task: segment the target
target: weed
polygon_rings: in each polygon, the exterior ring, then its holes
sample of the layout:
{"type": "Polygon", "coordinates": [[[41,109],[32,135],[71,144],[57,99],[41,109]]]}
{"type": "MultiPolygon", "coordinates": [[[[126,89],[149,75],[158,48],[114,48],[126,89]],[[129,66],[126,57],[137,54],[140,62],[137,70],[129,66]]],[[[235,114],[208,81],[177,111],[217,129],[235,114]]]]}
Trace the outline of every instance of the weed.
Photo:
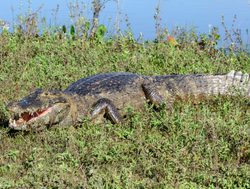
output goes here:
{"type": "MultiPolygon", "coordinates": [[[[155,111],[149,107],[143,112],[135,112],[132,107],[127,107],[127,116],[124,123],[120,126],[107,123],[96,125],[86,119],[83,124],[76,127],[59,128],[55,127],[38,133],[26,132],[14,132],[6,127],[0,127],[0,188],[153,188],[249,188],[250,170],[250,124],[249,99],[231,97],[215,97],[196,103],[189,101],[176,101],[171,111],[167,110],[155,111]]],[[[188,31],[181,29],[175,31],[174,36],[178,44],[170,45],[162,41],[143,41],[137,42],[131,32],[123,35],[106,38],[106,27],[102,25],[95,25],[95,38],[90,39],[88,34],[92,32],[93,24],[82,15],[72,15],[73,23],[71,28],[64,26],[54,32],[38,32],[36,14],[28,14],[22,23],[20,31],[1,30],[0,37],[0,125],[6,125],[8,118],[8,113],[5,108],[7,101],[16,100],[33,91],[36,87],[43,88],[64,89],[71,83],[82,77],[102,72],[123,71],[135,72],[148,75],[166,74],[209,73],[226,73],[232,70],[250,71],[250,60],[249,55],[243,51],[225,53],[224,49],[215,48],[220,37],[215,27],[209,35],[198,35],[193,31],[188,31]],[[206,44],[201,49],[201,40],[206,44]],[[212,54],[212,49],[216,49],[212,54]]]]}

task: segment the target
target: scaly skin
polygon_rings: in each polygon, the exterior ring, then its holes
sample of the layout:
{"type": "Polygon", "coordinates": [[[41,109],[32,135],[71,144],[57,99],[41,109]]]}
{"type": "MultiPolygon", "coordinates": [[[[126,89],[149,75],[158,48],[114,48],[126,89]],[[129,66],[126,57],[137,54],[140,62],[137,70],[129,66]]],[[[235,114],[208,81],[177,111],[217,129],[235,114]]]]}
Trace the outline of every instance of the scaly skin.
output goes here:
{"type": "Polygon", "coordinates": [[[75,82],[63,91],[49,91],[37,90],[21,100],[17,102],[12,102],[6,108],[11,112],[12,116],[9,121],[9,127],[18,130],[41,130],[48,126],[53,125],[65,126],[80,123],[87,117],[94,121],[103,121],[104,113],[114,123],[120,123],[125,113],[125,107],[129,106],[136,110],[142,110],[147,102],[157,106],[164,104],[171,106],[173,101],[177,98],[193,98],[213,95],[237,95],[250,96],[250,88],[249,75],[233,71],[225,75],[177,75],[155,76],[146,76],[130,73],[112,73],[100,74],[81,79],[75,82]]]}

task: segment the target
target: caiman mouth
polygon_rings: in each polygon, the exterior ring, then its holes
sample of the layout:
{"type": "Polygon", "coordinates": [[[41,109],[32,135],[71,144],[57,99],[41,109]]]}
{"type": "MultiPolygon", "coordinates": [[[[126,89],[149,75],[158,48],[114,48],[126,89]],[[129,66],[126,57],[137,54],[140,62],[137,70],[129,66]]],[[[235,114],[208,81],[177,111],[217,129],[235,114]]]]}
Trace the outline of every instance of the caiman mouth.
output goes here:
{"type": "Polygon", "coordinates": [[[31,123],[32,122],[36,121],[36,120],[45,116],[50,112],[52,108],[50,107],[45,109],[34,111],[36,112],[32,112],[14,113],[14,114],[13,118],[10,118],[9,122],[9,126],[14,129],[23,129],[27,127],[27,125],[31,123]]]}

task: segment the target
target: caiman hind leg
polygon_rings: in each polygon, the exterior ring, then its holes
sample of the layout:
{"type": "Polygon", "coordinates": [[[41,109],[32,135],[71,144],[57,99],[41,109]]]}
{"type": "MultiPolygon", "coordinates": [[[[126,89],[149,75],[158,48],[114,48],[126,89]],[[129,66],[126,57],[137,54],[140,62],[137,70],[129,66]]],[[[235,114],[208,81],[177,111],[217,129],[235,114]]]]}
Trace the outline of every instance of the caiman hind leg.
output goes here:
{"type": "Polygon", "coordinates": [[[90,113],[90,115],[92,119],[102,114],[106,114],[112,122],[113,123],[121,123],[122,121],[121,115],[120,114],[115,106],[112,102],[112,101],[106,98],[101,98],[103,99],[100,99],[94,104],[90,113]]]}
{"type": "MultiPolygon", "coordinates": [[[[143,91],[148,102],[155,106],[156,108],[160,108],[164,105],[166,105],[168,109],[172,109],[173,102],[173,98],[170,92],[167,98],[165,98],[161,95],[156,87],[152,84],[143,84],[142,87],[143,91]]],[[[166,90],[166,94],[168,93],[166,90]]]]}
{"type": "Polygon", "coordinates": [[[143,84],[142,87],[144,93],[147,100],[151,103],[156,106],[159,106],[163,104],[164,103],[164,99],[157,91],[154,86],[147,84],[149,85],[143,84]]]}

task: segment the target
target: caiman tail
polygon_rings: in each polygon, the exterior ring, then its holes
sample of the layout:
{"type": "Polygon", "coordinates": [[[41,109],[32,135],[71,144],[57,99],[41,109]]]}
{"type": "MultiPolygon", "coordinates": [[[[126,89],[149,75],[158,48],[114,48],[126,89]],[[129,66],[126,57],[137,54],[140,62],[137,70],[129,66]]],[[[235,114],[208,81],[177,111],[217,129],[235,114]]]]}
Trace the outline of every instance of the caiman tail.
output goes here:
{"type": "Polygon", "coordinates": [[[165,85],[168,94],[175,96],[188,96],[186,95],[198,96],[202,95],[206,96],[225,95],[230,95],[234,96],[235,95],[250,96],[250,87],[249,74],[244,74],[241,72],[232,71],[225,75],[181,75],[155,76],[156,80],[159,85],[165,85]]]}

